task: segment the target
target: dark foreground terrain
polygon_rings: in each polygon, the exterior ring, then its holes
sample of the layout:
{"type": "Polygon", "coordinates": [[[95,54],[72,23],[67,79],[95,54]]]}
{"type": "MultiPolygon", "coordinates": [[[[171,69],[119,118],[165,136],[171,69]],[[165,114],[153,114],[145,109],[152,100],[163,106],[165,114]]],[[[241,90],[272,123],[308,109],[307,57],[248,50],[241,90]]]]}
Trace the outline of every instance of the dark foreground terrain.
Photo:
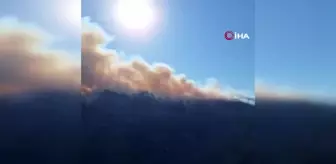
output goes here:
{"type": "Polygon", "coordinates": [[[80,104],[81,100],[80,94],[57,92],[39,92],[39,93],[9,96],[3,97],[0,98],[0,164],[21,164],[25,163],[34,164],[53,164],[78,163],[78,160],[80,153],[78,153],[81,149],[83,133],[80,114],[81,110],[80,104]]]}
{"type": "Polygon", "coordinates": [[[258,100],[256,107],[241,102],[211,101],[200,100],[194,101],[159,100],[153,98],[149,93],[143,93],[132,96],[107,91],[100,93],[91,103],[83,102],[79,95],[66,93],[40,93],[33,99],[12,102],[15,98],[0,99],[0,124],[0,163],[49,163],[62,164],[66,163],[109,164],[216,164],[294,164],[336,163],[336,107],[315,104],[294,102],[273,102],[258,100]]]}

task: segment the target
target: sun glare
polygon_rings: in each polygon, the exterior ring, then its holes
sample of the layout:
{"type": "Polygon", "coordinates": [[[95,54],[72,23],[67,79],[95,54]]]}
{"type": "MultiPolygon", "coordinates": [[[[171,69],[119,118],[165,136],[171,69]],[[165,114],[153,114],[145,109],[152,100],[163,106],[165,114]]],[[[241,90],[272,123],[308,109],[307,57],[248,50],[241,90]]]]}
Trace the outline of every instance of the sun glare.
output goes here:
{"type": "Polygon", "coordinates": [[[62,30],[66,30],[67,33],[68,31],[70,35],[72,34],[76,36],[78,36],[78,32],[80,32],[81,26],[81,0],[59,0],[54,2],[49,2],[52,4],[46,5],[46,12],[46,13],[50,11],[52,12],[52,16],[46,15],[45,16],[45,17],[50,19],[51,21],[52,19],[56,26],[57,24],[62,30]],[[49,9],[47,6],[51,6],[49,9]]]}
{"type": "Polygon", "coordinates": [[[115,15],[117,19],[121,24],[123,26],[128,29],[135,30],[147,30],[153,25],[155,16],[153,7],[151,5],[148,0],[120,0],[118,4],[116,6],[116,11],[115,15]]]}

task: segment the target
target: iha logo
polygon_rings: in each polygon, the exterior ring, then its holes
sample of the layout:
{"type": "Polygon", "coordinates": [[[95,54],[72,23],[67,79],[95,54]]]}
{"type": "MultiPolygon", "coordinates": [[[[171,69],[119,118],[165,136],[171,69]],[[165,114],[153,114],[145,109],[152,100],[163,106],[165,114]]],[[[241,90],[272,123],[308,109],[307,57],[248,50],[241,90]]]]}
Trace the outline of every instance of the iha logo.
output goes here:
{"type": "Polygon", "coordinates": [[[226,40],[241,39],[250,39],[250,38],[247,33],[241,33],[230,31],[226,31],[224,34],[224,36],[226,40]]]}

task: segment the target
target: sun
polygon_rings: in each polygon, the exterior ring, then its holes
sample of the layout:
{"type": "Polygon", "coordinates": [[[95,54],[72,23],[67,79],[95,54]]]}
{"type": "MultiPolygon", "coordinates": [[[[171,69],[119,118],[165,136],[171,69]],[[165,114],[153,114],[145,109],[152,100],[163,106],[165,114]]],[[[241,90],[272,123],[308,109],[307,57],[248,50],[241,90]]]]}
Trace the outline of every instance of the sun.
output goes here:
{"type": "Polygon", "coordinates": [[[147,0],[119,0],[119,1],[116,6],[115,10],[115,15],[118,22],[125,28],[132,30],[148,30],[153,24],[155,20],[155,15],[153,6],[151,6],[150,2],[147,0]]]}

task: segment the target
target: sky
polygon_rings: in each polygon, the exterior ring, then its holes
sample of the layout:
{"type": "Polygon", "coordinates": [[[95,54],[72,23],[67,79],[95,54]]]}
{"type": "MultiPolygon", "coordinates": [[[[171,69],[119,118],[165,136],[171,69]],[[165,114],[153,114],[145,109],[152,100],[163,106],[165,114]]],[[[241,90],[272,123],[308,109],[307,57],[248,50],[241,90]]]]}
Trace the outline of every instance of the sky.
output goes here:
{"type": "Polygon", "coordinates": [[[223,86],[230,86],[238,90],[254,91],[254,83],[273,87],[275,91],[280,92],[284,90],[316,94],[324,94],[336,96],[336,58],[335,38],[336,21],[333,16],[336,15],[335,2],[327,0],[299,0],[291,1],[287,0],[279,2],[243,0],[235,1],[219,0],[210,2],[199,0],[195,0],[191,2],[175,0],[157,0],[157,6],[162,11],[160,23],[150,36],[145,39],[141,39],[125,33],[116,26],[115,22],[111,20],[114,0],[98,0],[94,1],[84,0],[53,0],[49,1],[39,0],[14,0],[0,2],[0,19],[14,18],[20,21],[40,28],[53,35],[56,39],[51,46],[71,53],[65,54],[75,62],[80,63],[80,49],[81,45],[80,24],[80,17],[88,16],[116,38],[108,47],[115,49],[128,55],[139,55],[149,62],[165,62],[175,69],[177,73],[184,73],[190,78],[203,83],[208,78],[217,78],[223,86]],[[251,39],[228,41],[224,39],[223,34],[226,30],[248,33],[251,39]]]}
{"type": "Polygon", "coordinates": [[[326,94],[336,97],[336,30],[336,21],[335,17],[336,13],[336,2],[328,0],[297,0],[269,1],[263,0],[261,1],[256,1],[256,8],[255,21],[256,27],[256,36],[255,70],[256,80],[276,86],[278,85],[288,89],[292,89],[299,92],[305,92],[308,94],[326,94]]]}
{"type": "Polygon", "coordinates": [[[237,90],[245,91],[253,95],[254,89],[254,3],[252,0],[241,0],[235,1],[221,0],[209,2],[201,0],[188,1],[172,0],[160,0],[156,2],[157,8],[160,9],[160,21],[153,32],[144,39],[121,30],[113,19],[113,5],[116,1],[96,0],[82,0],[82,17],[90,17],[92,22],[95,22],[110,34],[115,36],[115,40],[106,47],[115,49],[119,52],[123,52],[126,56],[139,55],[149,63],[158,62],[162,62],[167,64],[171,67],[178,73],[183,73],[189,78],[201,83],[203,83],[209,78],[215,78],[220,82],[223,87],[231,87],[237,90]],[[224,39],[224,32],[228,30],[247,33],[251,40],[240,40],[228,41],[224,39]]]}

